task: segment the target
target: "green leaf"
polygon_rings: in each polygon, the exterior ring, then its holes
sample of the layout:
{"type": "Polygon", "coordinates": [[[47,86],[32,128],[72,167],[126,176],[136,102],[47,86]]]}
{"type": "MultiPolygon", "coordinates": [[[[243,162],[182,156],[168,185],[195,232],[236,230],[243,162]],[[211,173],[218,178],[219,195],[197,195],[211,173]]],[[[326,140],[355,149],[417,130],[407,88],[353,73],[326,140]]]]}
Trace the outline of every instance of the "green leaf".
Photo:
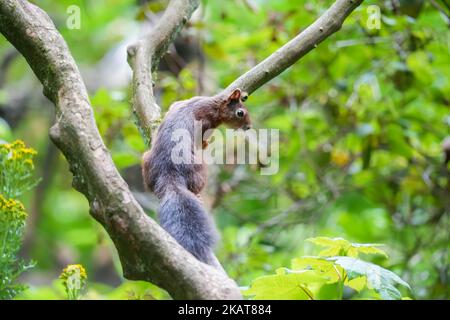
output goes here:
{"type": "Polygon", "coordinates": [[[433,82],[433,74],[432,67],[429,61],[429,58],[426,53],[422,51],[418,51],[413,53],[408,56],[407,60],[407,64],[414,74],[416,78],[421,84],[428,85],[433,82]]]}
{"type": "Polygon", "coordinates": [[[320,257],[311,257],[305,256],[307,257],[296,258],[292,260],[292,269],[297,270],[315,270],[323,276],[328,278],[327,284],[338,282],[341,278],[342,270],[338,270],[333,262],[332,262],[320,257]]]}
{"type": "Polygon", "coordinates": [[[356,288],[361,288],[361,282],[354,282],[350,283],[350,281],[361,277],[365,277],[367,281],[367,287],[374,290],[384,299],[388,300],[401,299],[402,297],[395,285],[401,285],[410,289],[410,286],[398,276],[394,273],[377,265],[350,257],[343,257],[340,256],[328,258],[328,260],[333,261],[340,266],[347,272],[348,280],[347,284],[356,290],[356,288]]]}
{"type": "Polygon", "coordinates": [[[387,258],[388,257],[387,253],[379,248],[378,247],[378,246],[382,246],[382,244],[366,244],[352,243],[350,248],[347,253],[349,257],[356,257],[360,254],[358,253],[371,254],[375,254],[382,255],[387,258]]]}
{"type": "Polygon", "coordinates": [[[307,285],[313,283],[323,283],[327,281],[327,278],[320,275],[315,271],[311,270],[294,271],[286,268],[279,268],[276,275],[263,276],[255,279],[252,283],[251,287],[242,293],[246,296],[252,296],[256,299],[271,299],[278,300],[282,299],[287,300],[308,300],[313,299],[312,292],[308,289],[307,285]]]}
{"type": "Polygon", "coordinates": [[[316,237],[318,238],[310,238],[306,240],[320,246],[327,247],[327,249],[323,250],[319,253],[319,256],[327,257],[336,256],[343,256],[358,257],[359,253],[370,254],[379,254],[388,257],[386,253],[382,250],[377,247],[383,245],[370,243],[368,244],[352,243],[342,238],[316,237]]]}
{"type": "Polygon", "coordinates": [[[347,278],[345,281],[345,285],[359,292],[367,286],[367,278],[363,276],[362,277],[358,277],[350,280],[350,279],[347,278]]]}
{"type": "Polygon", "coordinates": [[[292,261],[292,269],[296,270],[308,268],[312,268],[322,270],[327,270],[333,267],[333,263],[323,258],[319,257],[310,256],[306,256],[304,257],[298,258],[294,258],[292,261]]]}
{"type": "Polygon", "coordinates": [[[350,242],[342,238],[315,237],[317,238],[310,238],[306,240],[315,244],[323,247],[327,247],[328,248],[319,252],[319,256],[324,256],[324,257],[340,255],[345,255],[345,253],[348,249],[350,246],[350,242]]]}
{"type": "Polygon", "coordinates": [[[321,237],[317,237],[313,238],[309,238],[305,240],[311,242],[320,246],[329,247],[339,246],[340,247],[345,247],[350,245],[350,242],[342,238],[336,238],[321,237]]]}

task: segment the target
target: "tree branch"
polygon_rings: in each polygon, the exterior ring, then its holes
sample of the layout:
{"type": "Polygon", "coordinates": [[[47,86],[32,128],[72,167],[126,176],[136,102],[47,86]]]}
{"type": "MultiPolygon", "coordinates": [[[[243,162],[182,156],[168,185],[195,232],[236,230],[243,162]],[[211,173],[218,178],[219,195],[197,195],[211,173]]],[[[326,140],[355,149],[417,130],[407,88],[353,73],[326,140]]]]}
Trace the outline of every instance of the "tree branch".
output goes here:
{"type": "MultiPolygon", "coordinates": [[[[89,202],[91,215],[102,224],[112,239],[118,251],[125,277],[129,279],[150,281],[165,289],[176,299],[234,299],[242,297],[236,284],[224,274],[209,266],[200,262],[185,250],[156,223],[146,215],[136,201],[114,165],[110,155],[99,134],[83,80],[65,42],[46,13],[36,6],[24,0],[1,0],[0,5],[0,31],[23,55],[43,85],[44,93],[54,104],[56,109],[56,122],[50,130],[51,138],[65,156],[70,165],[74,187],[85,195],[89,202]]],[[[165,50],[164,44],[156,48],[158,55],[165,50]]],[[[185,2],[175,0],[171,5],[174,12],[173,5],[185,2]]]]}
{"type": "MultiPolygon", "coordinates": [[[[24,56],[43,85],[45,95],[55,104],[57,120],[50,132],[50,136],[66,157],[74,177],[73,186],[85,195],[89,202],[91,215],[103,225],[111,237],[119,253],[125,276],[129,279],[150,281],[165,289],[175,298],[215,299],[240,298],[240,293],[235,283],[224,274],[197,260],[185,250],[156,223],[143,212],[114,165],[98,131],[83,80],[65,42],[45,12],[24,0],[1,0],[0,5],[0,31],[24,56]]],[[[155,71],[159,60],[184,24],[198,5],[198,0],[172,0],[162,18],[148,36],[129,48],[129,62],[133,70],[133,106],[145,137],[150,138],[150,133],[156,131],[162,113],[153,96],[151,72],[155,71]]],[[[276,52],[231,84],[226,90],[238,87],[251,93],[286,69],[330,35],[338,30],[347,17],[363,0],[338,0],[317,21],[276,52]]]]}
{"type": "Polygon", "coordinates": [[[340,29],[344,21],[354,9],[358,7],[364,0],[337,0],[326,12],[312,24],[278,50],[236,80],[226,88],[226,92],[238,88],[250,94],[269,81],[281,73],[300,59],[328,37],[340,29]]]}
{"type": "Polygon", "coordinates": [[[188,20],[199,4],[199,0],[171,0],[165,12],[156,25],[148,35],[136,43],[128,48],[128,61],[133,71],[133,109],[137,117],[139,127],[148,145],[151,137],[151,133],[155,133],[160,123],[161,115],[161,109],[156,102],[153,93],[153,87],[152,72],[156,70],[159,62],[169,46],[174,40],[176,36],[188,20]]]}

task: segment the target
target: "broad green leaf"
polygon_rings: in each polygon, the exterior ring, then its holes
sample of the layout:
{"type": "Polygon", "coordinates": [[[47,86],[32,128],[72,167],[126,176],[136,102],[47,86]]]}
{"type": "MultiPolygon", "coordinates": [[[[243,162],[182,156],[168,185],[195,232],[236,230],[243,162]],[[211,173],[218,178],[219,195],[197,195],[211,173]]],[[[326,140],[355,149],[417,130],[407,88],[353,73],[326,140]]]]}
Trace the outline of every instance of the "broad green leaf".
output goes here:
{"type": "Polygon", "coordinates": [[[328,278],[327,283],[333,283],[337,282],[341,279],[341,275],[343,274],[341,267],[337,266],[332,262],[320,257],[302,257],[300,258],[296,258],[292,260],[292,269],[297,270],[314,270],[318,272],[323,276],[328,278]]]}
{"type": "Polygon", "coordinates": [[[341,288],[342,284],[338,282],[334,282],[336,283],[324,284],[320,285],[320,287],[315,290],[312,287],[311,290],[314,294],[314,298],[317,300],[340,300],[342,299],[341,292],[341,288]]]}
{"type": "Polygon", "coordinates": [[[252,296],[256,299],[273,299],[277,300],[281,299],[290,300],[308,300],[313,298],[311,291],[306,287],[310,283],[323,283],[327,281],[327,279],[316,272],[312,270],[294,271],[284,268],[279,268],[276,275],[264,276],[258,278],[253,281],[251,287],[242,293],[246,296],[252,296]]]}
{"type": "MultiPolygon", "coordinates": [[[[410,286],[398,276],[394,273],[377,265],[357,259],[350,257],[344,257],[341,256],[337,257],[332,257],[327,259],[332,261],[344,268],[347,273],[349,281],[364,276],[367,280],[367,287],[376,291],[382,297],[380,298],[390,300],[397,299],[401,299],[401,295],[394,285],[401,285],[410,289],[410,286]]],[[[354,282],[351,286],[356,286],[354,282]]]]}
{"type": "Polygon", "coordinates": [[[387,258],[388,256],[386,252],[379,248],[376,247],[378,246],[382,246],[382,244],[364,244],[352,243],[351,248],[347,251],[348,256],[353,257],[357,257],[359,253],[370,254],[377,254],[385,256],[387,258]]]}
{"type": "Polygon", "coordinates": [[[320,246],[329,247],[333,247],[337,246],[342,247],[346,247],[350,245],[350,242],[342,238],[336,238],[320,237],[317,237],[313,238],[309,238],[305,240],[308,241],[320,246]]]}
{"type": "Polygon", "coordinates": [[[309,268],[319,270],[327,270],[332,268],[333,267],[333,263],[323,258],[319,257],[310,256],[306,256],[304,257],[298,258],[294,258],[291,265],[294,270],[304,269],[309,268]]]}
{"type": "Polygon", "coordinates": [[[345,249],[342,249],[344,248],[337,246],[333,246],[335,247],[330,247],[319,252],[319,256],[326,257],[340,255],[345,255],[346,253],[345,249]]]}
{"type": "Polygon", "coordinates": [[[359,253],[370,254],[379,254],[387,257],[387,254],[382,250],[377,247],[383,245],[379,244],[368,244],[352,243],[342,238],[336,238],[319,237],[315,238],[311,238],[306,240],[320,246],[327,247],[327,249],[323,250],[319,253],[319,256],[327,257],[336,256],[343,256],[358,257],[359,253]]]}
{"type": "Polygon", "coordinates": [[[366,277],[362,276],[349,280],[348,277],[345,281],[345,285],[359,292],[366,287],[367,283],[367,281],[366,277]]]}

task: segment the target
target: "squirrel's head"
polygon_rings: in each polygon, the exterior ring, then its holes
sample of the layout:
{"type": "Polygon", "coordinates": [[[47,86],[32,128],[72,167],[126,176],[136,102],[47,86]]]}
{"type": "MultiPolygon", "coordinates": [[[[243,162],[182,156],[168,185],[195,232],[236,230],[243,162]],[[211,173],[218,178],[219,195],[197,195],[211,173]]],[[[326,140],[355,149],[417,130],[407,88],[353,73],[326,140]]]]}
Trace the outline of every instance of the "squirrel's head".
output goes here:
{"type": "Polygon", "coordinates": [[[247,99],[248,95],[239,89],[235,89],[227,96],[226,96],[220,108],[220,116],[224,123],[232,128],[237,129],[241,129],[246,130],[251,128],[252,126],[249,114],[247,108],[242,103],[247,99]]]}

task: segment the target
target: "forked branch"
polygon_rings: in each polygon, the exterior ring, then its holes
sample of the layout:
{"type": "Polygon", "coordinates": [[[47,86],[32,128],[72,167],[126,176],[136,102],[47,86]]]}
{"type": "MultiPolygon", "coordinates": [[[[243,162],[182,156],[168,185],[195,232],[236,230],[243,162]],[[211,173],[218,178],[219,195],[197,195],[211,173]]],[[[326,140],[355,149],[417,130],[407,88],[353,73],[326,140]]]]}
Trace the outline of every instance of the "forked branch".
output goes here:
{"type": "MultiPolygon", "coordinates": [[[[65,156],[70,165],[74,187],[85,195],[89,202],[91,215],[103,225],[117,248],[125,276],[129,279],[150,281],[167,290],[174,299],[237,299],[242,297],[235,283],[224,274],[200,262],[187,252],[154,221],[147,216],[134,198],[127,185],[118,172],[101,138],[96,125],[86,89],[76,64],[64,40],[46,13],[36,6],[24,0],[0,0],[0,31],[23,55],[43,85],[44,94],[55,104],[57,119],[50,131],[51,138],[65,156]]],[[[148,140],[158,126],[162,113],[154,98],[152,87],[152,73],[170,44],[198,5],[198,0],[172,0],[163,16],[148,36],[129,48],[129,61],[133,71],[133,106],[141,128],[148,140]]],[[[238,87],[251,93],[290,66],[330,35],[338,30],[347,17],[363,0],[338,0],[320,18],[300,34],[265,60],[232,83],[226,90],[238,87]]]]}
{"type": "MultiPolygon", "coordinates": [[[[127,185],[118,172],[99,134],[83,80],[65,42],[46,13],[36,6],[24,0],[0,0],[0,31],[23,55],[43,85],[44,93],[55,105],[57,119],[50,132],[51,138],[65,156],[70,165],[73,176],[73,186],[85,195],[89,202],[91,215],[103,225],[113,241],[118,251],[124,274],[128,279],[149,281],[165,289],[176,299],[238,299],[242,297],[236,284],[223,273],[207,265],[200,262],[185,250],[154,221],[147,216],[134,198],[127,185]]],[[[173,3],[182,3],[178,0],[173,3]]]]}
{"type": "Polygon", "coordinates": [[[191,16],[199,4],[199,0],[172,0],[164,13],[150,33],[128,48],[128,60],[133,72],[133,109],[137,117],[139,128],[143,134],[148,145],[151,138],[151,133],[156,131],[161,118],[161,109],[154,99],[153,88],[152,72],[156,70],[159,62],[169,46],[174,40],[176,36],[191,16]]]}

